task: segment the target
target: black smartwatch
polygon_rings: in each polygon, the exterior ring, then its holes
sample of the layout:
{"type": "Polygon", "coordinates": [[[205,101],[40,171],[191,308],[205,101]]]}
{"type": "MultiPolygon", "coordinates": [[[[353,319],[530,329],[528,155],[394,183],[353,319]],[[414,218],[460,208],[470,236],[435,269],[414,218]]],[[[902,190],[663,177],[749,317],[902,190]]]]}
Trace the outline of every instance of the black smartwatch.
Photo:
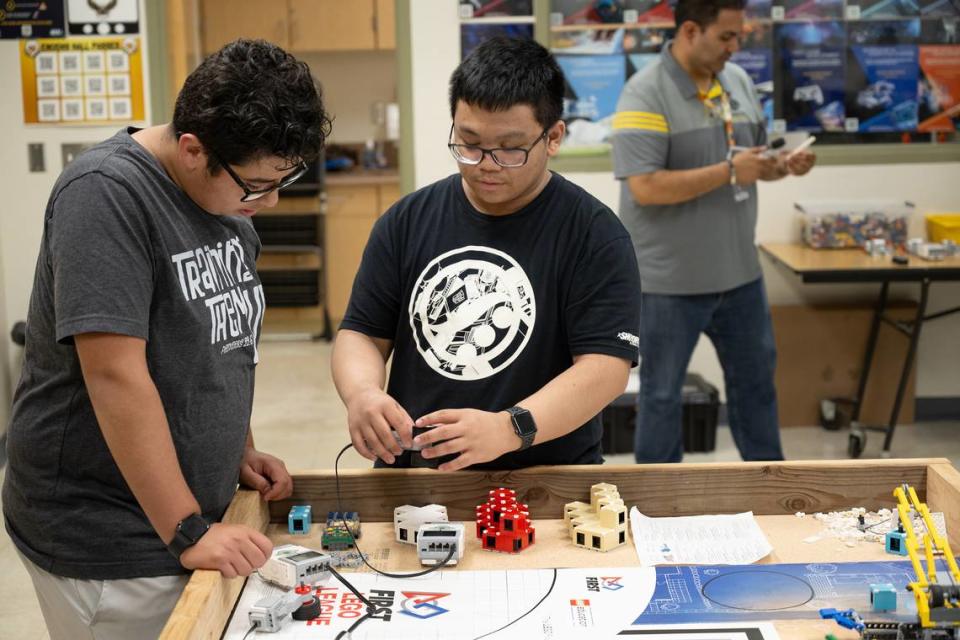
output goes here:
{"type": "Polygon", "coordinates": [[[192,514],[178,523],[176,528],[175,535],[167,547],[171,554],[178,560],[184,551],[198,542],[201,537],[210,529],[210,523],[199,514],[192,514]]]}
{"type": "Polygon", "coordinates": [[[537,426],[531,413],[527,410],[519,406],[515,406],[505,410],[511,415],[511,419],[515,433],[521,439],[522,443],[518,450],[525,450],[532,446],[535,437],[537,432],[537,426]]]}

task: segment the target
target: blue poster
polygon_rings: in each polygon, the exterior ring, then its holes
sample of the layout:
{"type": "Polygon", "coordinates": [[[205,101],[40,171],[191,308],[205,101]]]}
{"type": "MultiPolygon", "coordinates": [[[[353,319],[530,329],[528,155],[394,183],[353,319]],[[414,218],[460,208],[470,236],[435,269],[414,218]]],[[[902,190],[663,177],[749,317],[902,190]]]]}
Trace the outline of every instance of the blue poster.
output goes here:
{"type": "Polygon", "coordinates": [[[852,86],[848,97],[847,118],[857,118],[857,131],[914,131],[918,124],[918,109],[917,96],[919,69],[917,46],[908,45],[895,46],[855,46],[851,48],[854,59],[859,66],[858,72],[867,79],[859,88],[852,86]]]}
{"type": "Polygon", "coordinates": [[[856,0],[858,2],[848,3],[848,11],[851,6],[859,6],[859,19],[863,20],[885,18],[913,17],[920,15],[920,8],[918,0],[856,0]]]}
{"type": "Polygon", "coordinates": [[[563,120],[583,119],[595,122],[602,120],[615,112],[617,102],[624,85],[626,77],[626,62],[625,55],[609,55],[555,56],[564,73],[567,83],[567,94],[564,99],[563,120]]]}
{"type": "Polygon", "coordinates": [[[768,126],[772,123],[774,117],[773,74],[773,56],[771,27],[769,23],[755,23],[746,23],[744,33],[741,39],[741,48],[731,56],[731,61],[741,67],[747,72],[754,84],[760,99],[763,112],[768,126]]]}
{"type": "Polygon", "coordinates": [[[918,125],[919,51],[917,45],[920,35],[920,20],[904,20],[851,23],[847,29],[850,46],[847,69],[847,86],[846,113],[848,130],[867,132],[914,131],[918,125]]]}
{"type": "Polygon", "coordinates": [[[783,81],[778,88],[781,116],[786,122],[788,130],[824,131],[844,131],[845,119],[845,51],[846,35],[840,21],[824,21],[822,22],[776,24],[775,39],[781,57],[783,81]]]}
{"type": "Polygon", "coordinates": [[[693,566],[656,566],[656,585],[652,599],[633,624],[660,624],[733,622],[755,620],[800,619],[819,618],[819,608],[853,609],[870,620],[887,621],[916,621],[917,611],[913,595],[905,586],[916,578],[912,566],[907,560],[884,562],[693,566]],[[870,584],[889,583],[897,590],[897,609],[888,613],[873,613],[870,606],[870,584]]]}

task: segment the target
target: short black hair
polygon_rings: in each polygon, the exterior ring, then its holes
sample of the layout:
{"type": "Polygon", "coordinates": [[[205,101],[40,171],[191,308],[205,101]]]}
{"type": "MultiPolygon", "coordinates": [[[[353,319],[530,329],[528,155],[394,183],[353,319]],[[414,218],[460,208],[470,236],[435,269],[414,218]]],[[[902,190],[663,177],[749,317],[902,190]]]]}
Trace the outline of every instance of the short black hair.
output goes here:
{"type": "Polygon", "coordinates": [[[519,104],[532,106],[537,121],[545,129],[554,125],[562,117],[565,82],[563,72],[550,52],[537,42],[527,39],[495,37],[480,44],[463,60],[451,76],[449,93],[451,117],[455,116],[458,101],[489,111],[505,111],[519,104]]]}
{"type": "Polygon", "coordinates": [[[207,58],[187,77],[176,101],[173,118],[173,128],[177,135],[192,133],[214,153],[208,154],[208,169],[213,173],[221,168],[214,154],[228,164],[241,164],[266,156],[278,156],[294,164],[301,160],[309,162],[318,157],[331,130],[331,120],[324,108],[321,88],[311,74],[308,66],[277,46],[262,40],[241,39],[228,44],[207,58]]]}
{"type": "Polygon", "coordinates": [[[679,28],[685,21],[691,21],[697,24],[701,29],[705,29],[715,22],[721,10],[730,10],[741,11],[746,8],[747,0],[678,0],[674,10],[676,27],[679,28]]]}

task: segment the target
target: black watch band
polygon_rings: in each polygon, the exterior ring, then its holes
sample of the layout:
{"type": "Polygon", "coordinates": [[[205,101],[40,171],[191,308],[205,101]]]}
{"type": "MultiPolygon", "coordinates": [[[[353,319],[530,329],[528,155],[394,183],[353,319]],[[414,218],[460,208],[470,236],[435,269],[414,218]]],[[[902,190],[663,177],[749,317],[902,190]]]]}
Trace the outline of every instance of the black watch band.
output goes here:
{"type": "Polygon", "coordinates": [[[196,543],[209,529],[211,525],[201,514],[192,514],[178,523],[176,529],[174,537],[167,546],[168,549],[173,556],[179,560],[180,557],[185,550],[196,543]]]}
{"type": "Polygon", "coordinates": [[[528,410],[518,406],[514,406],[505,410],[510,414],[513,427],[516,434],[521,440],[521,445],[518,450],[524,450],[531,447],[537,432],[537,427],[532,415],[528,410]]]}

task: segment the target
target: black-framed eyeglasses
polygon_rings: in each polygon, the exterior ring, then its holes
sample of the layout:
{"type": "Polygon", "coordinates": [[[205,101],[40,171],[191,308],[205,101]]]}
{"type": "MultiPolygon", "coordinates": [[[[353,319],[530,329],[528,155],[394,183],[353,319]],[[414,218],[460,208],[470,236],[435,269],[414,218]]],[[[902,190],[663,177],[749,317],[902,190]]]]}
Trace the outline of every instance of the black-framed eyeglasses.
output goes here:
{"type": "Polygon", "coordinates": [[[527,163],[530,151],[542,140],[546,139],[548,131],[547,127],[527,148],[516,147],[512,148],[484,148],[474,145],[452,143],[454,128],[451,124],[448,147],[457,162],[467,165],[477,165],[481,163],[485,155],[489,154],[493,161],[498,165],[505,168],[515,168],[523,166],[527,163]]]}
{"type": "Polygon", "coordinates": [[[282,189],[298,180],[308,170],[308,166],[305,162],[301,160],[292,171],[273,186],[263,189],[251,189],[241,177],[212,149],[208,148],[211,154],[227,172],[238,186],[243,190],[244,194],[240,199],[241,202],[250,202],[261,198],[274,191],[282,189]]]}

